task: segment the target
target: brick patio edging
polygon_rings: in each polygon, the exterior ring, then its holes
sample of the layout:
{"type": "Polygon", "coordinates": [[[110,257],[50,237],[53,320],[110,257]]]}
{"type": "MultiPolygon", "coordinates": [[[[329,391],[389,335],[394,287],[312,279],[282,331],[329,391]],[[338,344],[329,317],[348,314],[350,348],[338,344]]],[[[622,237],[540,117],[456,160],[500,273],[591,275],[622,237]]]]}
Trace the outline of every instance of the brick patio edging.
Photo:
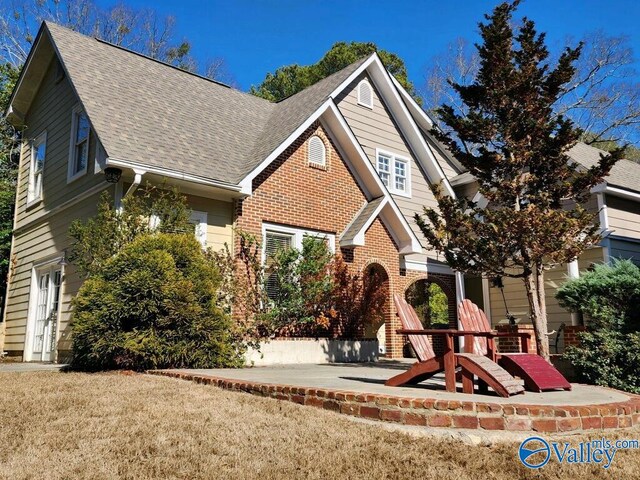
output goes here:
{"type": "Polygon", "coordinates": [[[146,373],[193,381],[200,384],[211,385],[224,389],[283,400],[333,411],[348,415],[409,425],[492,430],[533,431],[549,433],[588,430],[602,430],[631,427],[640,424],[640,396],[629,395],[630,399],[624,402],[581,406],[550,406],[505,404],[401,397],[336,390],[312,388],[234,380],[202,374],[165,370],[154,370],[146,373]]]}

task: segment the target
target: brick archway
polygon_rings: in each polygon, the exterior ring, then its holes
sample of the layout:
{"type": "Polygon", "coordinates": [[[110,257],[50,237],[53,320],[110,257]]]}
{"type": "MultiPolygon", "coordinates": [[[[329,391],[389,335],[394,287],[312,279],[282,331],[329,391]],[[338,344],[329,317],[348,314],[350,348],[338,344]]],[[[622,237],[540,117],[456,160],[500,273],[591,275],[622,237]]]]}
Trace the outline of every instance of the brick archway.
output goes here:
{"type": "Polygon", "coordinates": [[[377,288],[382,288],[386,291],[385,300],[381,317],[372,323],[368,323],[365,327],[365,337],[370,338],[378,338],[382,351],[386,350],[386,345],[390,344],[389,332],[391,332],[390,321],[392,317],[391,294],[392,289],[391,278],[388,268],[382,262],[375,260],[369,260],[362,268],[361,273],[364,279],[371,275],[375,275],[374,281],[377,288]]]}

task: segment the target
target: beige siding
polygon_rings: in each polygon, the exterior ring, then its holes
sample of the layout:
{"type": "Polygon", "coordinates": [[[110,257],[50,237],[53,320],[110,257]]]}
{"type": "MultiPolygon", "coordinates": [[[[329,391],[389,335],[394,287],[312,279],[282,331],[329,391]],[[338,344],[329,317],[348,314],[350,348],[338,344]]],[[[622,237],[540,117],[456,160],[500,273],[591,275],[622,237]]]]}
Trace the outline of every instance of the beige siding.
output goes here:
{"type": "MultiPolygon", "coordinates": [[[[561,264],[545,273],[545,291],[549,330],[557,330],[561,323],[571,324],[571,313],[561,307],[555,297],[555,293],[558,287],[568,280],[568,268],[566,264],[561,264]]],[[[510,312],[520,319],[520,323],[530,323],[528,303],[524,286],[522,279],[504,277],[503,281],[505,298],[510,312]]],[[[495,325],[505,320],[506,316],[504,305],[500,289],[496,288],[490,288],[490,299],[492,323],[495,325]]],[[[585,251],[578,260],[579,271],[585,271],[593,263],[602,263],[602,250],[599,246],[585,251]]]]}
{"type": "Polygon", "coordinates": [[[95,134],[91,131],[87,173],[67,185],[67,178],[72,122],[72,110],[79,102],[67,78],[57,81],[56,76],[56,59],[50,64],[41,86],[26,116],[26,127],[23,134],[24,144],[19,174],[17,201],[17,212],[18,228],[38,220],[43,215],[76,196],[105,181],[103,175],[94,175],[96,152],[98,148],[95,134]],[[30,142],[44,132],[47,134],[45,160],[43,176],[42,201],[27,208],[27,197],[29,173],[31,159],[30,142]]]}
{"type": "MultiPolygon", "coordinates": [[[[413,217],[416,212],[422,212],[424,206],[433,207],[438,206],[429,187],[426,175],[419,166],[393,120],[391,115],[382,102],[375,88],[374,92],[373,109],[358,105],[356,87],[365,74],[363,74],[341,93],[337,100],[338,107],[372,163],[376,166],[376,148],[407,158],[411,160],[411,198],[398,195],[393,196],[403,214],[421,242],[425,243],[424,237],[417,226],[413,217]]],[[[432,258],[436,258],[435,252],[431,251],[427,254],[432,258]]]]}
{"type": "MultiPolygon", "coordinates": [[[[13,256],[13,266],[10,273],[6,319],[5,351],[22,351],[24,346],[29,304],[33,267],[49,259],[61,256],[62,252],[69,247],[68,228],[73,219],[90,217],[96,213],[100,194],[98,193],[69,208],[58,213],[16,235],[14,239],[13,256]]],[[[63,281],[63,295],[61,301],[60,336],[58,347],[61,351],[69,349],[69,331],[70,301],[80,288],[81,280],[70,264],[66,269],[63,281]]]]}
{"type": "Polygon", "coordinates": [[[207,213],[207,246],[216,251],[223,249],[226,243],[232,250],[233,203],[189,195],[187,197],[190,208],[195,211],[203,211],[207,213]]]}
{"type": "Polygon", "coordinates": [[[607,212],[609,223],[609,228],[613,231],[613,235],[627,237],[634,239],[640,239],[640,203],[617,197],[606,195],[607,212]]]}

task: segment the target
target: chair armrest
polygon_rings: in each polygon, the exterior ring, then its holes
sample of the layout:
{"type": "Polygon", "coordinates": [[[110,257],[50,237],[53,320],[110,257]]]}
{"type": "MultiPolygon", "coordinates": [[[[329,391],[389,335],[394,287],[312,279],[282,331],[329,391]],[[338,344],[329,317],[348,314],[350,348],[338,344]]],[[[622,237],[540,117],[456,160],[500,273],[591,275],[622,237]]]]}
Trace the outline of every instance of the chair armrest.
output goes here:
{"type": "Polygon", "coordinates": [[[403,329],[399,329],[395,332],[401,335],[433,335],[460,336],[465,336],[484,337],[491,338],[496,336],[495,332],[486,332],[468,331],[452,329],[423,329],[417,330],[403,329]]]}

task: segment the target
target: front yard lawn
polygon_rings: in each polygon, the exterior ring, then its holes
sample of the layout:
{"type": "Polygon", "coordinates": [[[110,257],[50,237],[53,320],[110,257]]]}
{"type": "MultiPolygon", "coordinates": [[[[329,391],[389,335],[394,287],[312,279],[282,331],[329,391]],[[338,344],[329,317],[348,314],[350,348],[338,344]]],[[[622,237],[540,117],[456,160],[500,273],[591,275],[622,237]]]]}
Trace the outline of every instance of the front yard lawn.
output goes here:
{"type": "MultiPolygon", "coordinates": [[[[39,478],[55,479],[68,478],[252,478],[268,479],[307,478],[362,478],[479,479],[634,478],[640,468],[640,451],[620,451],[608,472],[599,466],[558,465],[551,462],[541,470],[531,471],[522,466],[517,458],[518,443],[476,447],[449,440],[412,436],[353,421],[334,413],[172,379],[145,375],[58,373],[39,372],[35,373],[0,373],[0,478],[12,479],[39,478]]],[[[618,438],[639,438],[640,431],[636,429],[607,435],[618,438]]]]}

